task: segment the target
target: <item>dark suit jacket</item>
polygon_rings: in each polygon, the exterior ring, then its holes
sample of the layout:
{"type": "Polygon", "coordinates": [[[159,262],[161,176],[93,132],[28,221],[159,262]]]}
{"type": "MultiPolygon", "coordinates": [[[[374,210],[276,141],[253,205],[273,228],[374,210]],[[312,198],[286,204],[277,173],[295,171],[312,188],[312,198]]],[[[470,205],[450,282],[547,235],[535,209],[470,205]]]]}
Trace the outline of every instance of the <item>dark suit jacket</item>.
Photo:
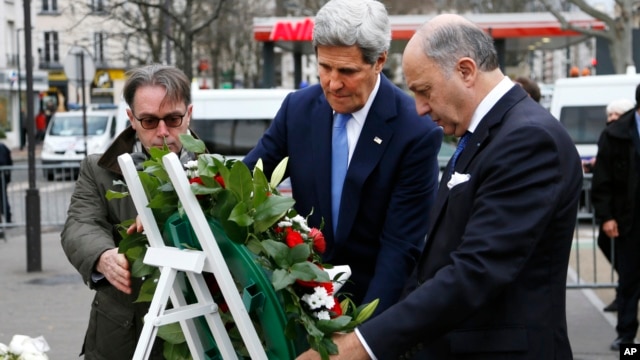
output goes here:
{"type": "Polygon", "coordinates": [[[432,214],[429,235],[418,269],[418,281],[421,285],[400,302],[360,327],[360,331],[379,359],[393,359],[408,355],[421,347],[425,358],[442,359],[571,359],[572,355],[566,329],[565,297],[566,275],[582,182],[581,162],[574,145],[561,124],[519,87],[514,85],[498,102],[481,121],[458,160],[454,171],[470,175],[470,179],[448,190],[448,175],[443,177],[432,214]]]}
{"type": "Polygon", "coordinates": [[[592,199],[596,217],[600,224],[612,219],[616,220],[621,239],[628,239],[637,218],[638,204],[638,185],[640,177],[638,160],[640,159],[640,141],[635,119],[636,110],[635,109],[624,114],[617,120],[608,125],[603,131],[598,142],[598,151],[592,181],[592,199]]]}
{"type": "Polygon", "coordinates": [[[322,260],[336,265],[349,264],[352,271],[351,281],[342,288],[357,304],[380,298],[379,311],[397,301],[401,295],[403,284],[414,269],[423,246],[428,224],[428,211],[433,203],[437,187],[438,168],[437,156],[443,136],[440,128],[436,127],[429,117],[417,116],[414,100],[381,75],[381,84],[363,127],[346,175],[342,196],[340,218],[336,235],[332,232],[331,203],[331,144],[333,112],[319,84],[288,94],[270,127],[244,160],[251,168],[261,157],[268,177],[282,158],[289,156],[288,169],[297,211],[304,216],[311,213],[309,224],[317,228],[324,222],[323,232],[327,241],[327,250],[322,260]]]}

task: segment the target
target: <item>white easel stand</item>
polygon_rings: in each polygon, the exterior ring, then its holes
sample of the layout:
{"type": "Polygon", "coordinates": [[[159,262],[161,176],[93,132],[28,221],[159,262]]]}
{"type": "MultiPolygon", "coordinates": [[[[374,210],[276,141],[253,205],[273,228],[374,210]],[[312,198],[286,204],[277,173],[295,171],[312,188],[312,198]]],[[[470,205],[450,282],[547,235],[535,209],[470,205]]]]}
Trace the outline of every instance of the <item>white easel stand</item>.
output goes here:
{"type": "Polygon", "coordinates": [[[144,263],[162,268],[155,295],[152,300],[134,356],[134,360],[148,359],[159,327],[171,323],[179,322],[184,333],[193,358],[197,360],[205,358],[203,343],[195,323],[196,318],[204,316],[223,359],[238,359],[218,311],[218,307],[208,290],[202,272],[213,272],[251,358],[257,360],[266,360],[267,356],[249,316],[213,234],[195,196],[191,191],[186,174],[176,154],[171,153],[162,158],[165,167],[197,237],[202,247],[203,251],[183,250],[165,246],[158,226],[149,207],[145,192],[130,154],[123,154],[118,159],[132,198],[149,241],[144,263]],[[188,304],[182,292],[178,272],[184,272],[197,299],[196,303],[188,304]],[[169,297],[173,305],[173,309],[166,309],[169,297]]]}

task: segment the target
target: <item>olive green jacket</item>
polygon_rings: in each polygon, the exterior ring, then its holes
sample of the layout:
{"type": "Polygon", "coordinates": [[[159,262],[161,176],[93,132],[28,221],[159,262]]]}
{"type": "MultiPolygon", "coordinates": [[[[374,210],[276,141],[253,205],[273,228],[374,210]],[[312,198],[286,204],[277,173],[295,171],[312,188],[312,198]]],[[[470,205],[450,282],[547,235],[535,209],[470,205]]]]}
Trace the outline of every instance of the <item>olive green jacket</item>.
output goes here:
{"type": "MultiPolygon", "coordinates": [[[[114,180],[123,180],[122,173],[117,161],[119,155],[132,152],[137,142],[135,131],[131,128],[126,128],[115,140],[103,155],[89,155],[82,161],[76,186],[70,202],[66,222],[61,235],[62,247],[70,262],[80,273],[85,284],[97,292],[92,304],[89,324],[83,348],[85,359],[131,359],[142,328],[142,320],[148,309],[148,303],[135,303],[141,282],[137,279],[133,279],[133,293],[128,295],[117,290],[100,274],[94,270],[100,256],[104,251],[117,247],[121,239],[117,226],[124,220],[134,219],[137,214],[135,207],[130,197],[119,199],[107,200],[105,196],[108,190],[126,191],[124,185],[114,185],[114,180]]],[[[136,166],[140,166],[146,155],[139,153],[131,153],[136,166]]],[[[154,352],[150,358],[161,358],[160,353],[154,352]]],[[[156,351],[160,341],[156,341],[156,351]]],[[[194,154],[188,154],[191,159],[194,154]]]]}

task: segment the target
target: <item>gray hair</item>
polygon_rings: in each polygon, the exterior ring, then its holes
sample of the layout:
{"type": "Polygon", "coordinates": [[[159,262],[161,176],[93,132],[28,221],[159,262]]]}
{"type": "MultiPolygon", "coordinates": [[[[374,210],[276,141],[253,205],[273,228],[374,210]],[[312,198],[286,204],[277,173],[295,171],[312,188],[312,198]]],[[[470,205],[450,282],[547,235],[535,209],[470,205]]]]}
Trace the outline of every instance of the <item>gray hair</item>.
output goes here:
{"type": "Polygon", "coordinates": [[[496,49],[492,38],[480,28],[470,22],[464,21],[455,21],[457,22],[448,23],[433,27],[423,26],[418,30],[421,34],[423,38],[422,44],[423,50],[426,56],[434,61],[443,71],[446,78],[450,77],[457,61],[463,57],[469,57],[475,61],[480,71],[487,72],[498,68],[499,63],[496,49]]]}
{"type": "Polygon", "coordinates": [[[314,47],[321,46],[351,46],[356,45],[362,52],[364,61],[369,64],[374,64],[383,53],[389,49],[391,38],[391,29],[387,11],[383,4],[375,0],[331,0],[318,11],[315,17],[312,43],[314,47]]]}
{"type": "Polygon", "coordinates": [[[607,116],[611,113],[615,113],[622,114],[634,108],[635,106],[634,102],[628,99],[622,98],[624,99],[619,99],[611,101],[608,105],[607,104],[606,110],[607,116]]]}
{"type": "Polygon", "coordinates": [[[133,69],[127,72],[127,79],[124,86],[123,96],[128,105],[133,109],[134,98],[138,89],[144,86],[163,86],[166,90],[166,95],[162,102],[163,104],[166,102],[177,103],[182,101],[187,107],[191,102],[191,82],[181,70],[171,66],[156,64],[152,64],[133,69]]]}

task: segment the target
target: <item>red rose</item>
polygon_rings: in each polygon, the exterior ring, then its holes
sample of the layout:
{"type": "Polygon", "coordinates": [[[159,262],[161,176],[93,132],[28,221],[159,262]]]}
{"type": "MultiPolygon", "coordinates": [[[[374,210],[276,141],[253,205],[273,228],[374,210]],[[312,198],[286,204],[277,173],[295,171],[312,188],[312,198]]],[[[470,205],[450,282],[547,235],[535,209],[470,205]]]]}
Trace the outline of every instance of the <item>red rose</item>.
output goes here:
{"type": "Polygon", "coordinates": [[[298,279],[295,282],[304,287],[310,288],[314,288],[320,286],[324,288],[326,288],[325,289],[329,295],[333,294],[333,283],[331,282],[327,282],[307,281],[306,281],[298,279]]]}
{"type": "Polygon", "coordinates": [[[191,184],[196,183],[202,185],[204,185],[202,179],[200,177],[197,177],[189,179],[189,183],[191,184]]]}
{"type": "Polygon", "coordinates": [[[309,235],[313,241],[313,247],[315,251],[321,254],[325,253],[326,247],[326,242],[324,236],[322,232],[316,228],[312,228],[309,233],[309,235]]]}
{"type": "Polygon", "coordinates": [[[303,239],[300,233],[294,230],[291,230],[291,228],[287,228],[286,231],[286,235],[285,239],[287,244],[290,248],[292,248],[300,244],[303,244],[303,239]]]}
{"type": "Polygon", "coordinates": [[[222,188],[225,188],[225,185],[224,180],[220,174],[218,174],[214,176],[214,179],[220,184],[222,188]]]}
{"type": "Polygon", "coordinates": [[[332,309],[330,309],[330,312],[334,315],[330,317],[332,318],[336,318],[342,315],[342,310],[338,299],[334,297],[334,305],[332,309]]]}
{"type": "Polygon", "coordinates": [[[314,288],[319,285],[319,283],[315,281],[306,281],[298,279],[295,282],[304,287],[310,288],[314,288]]]}

